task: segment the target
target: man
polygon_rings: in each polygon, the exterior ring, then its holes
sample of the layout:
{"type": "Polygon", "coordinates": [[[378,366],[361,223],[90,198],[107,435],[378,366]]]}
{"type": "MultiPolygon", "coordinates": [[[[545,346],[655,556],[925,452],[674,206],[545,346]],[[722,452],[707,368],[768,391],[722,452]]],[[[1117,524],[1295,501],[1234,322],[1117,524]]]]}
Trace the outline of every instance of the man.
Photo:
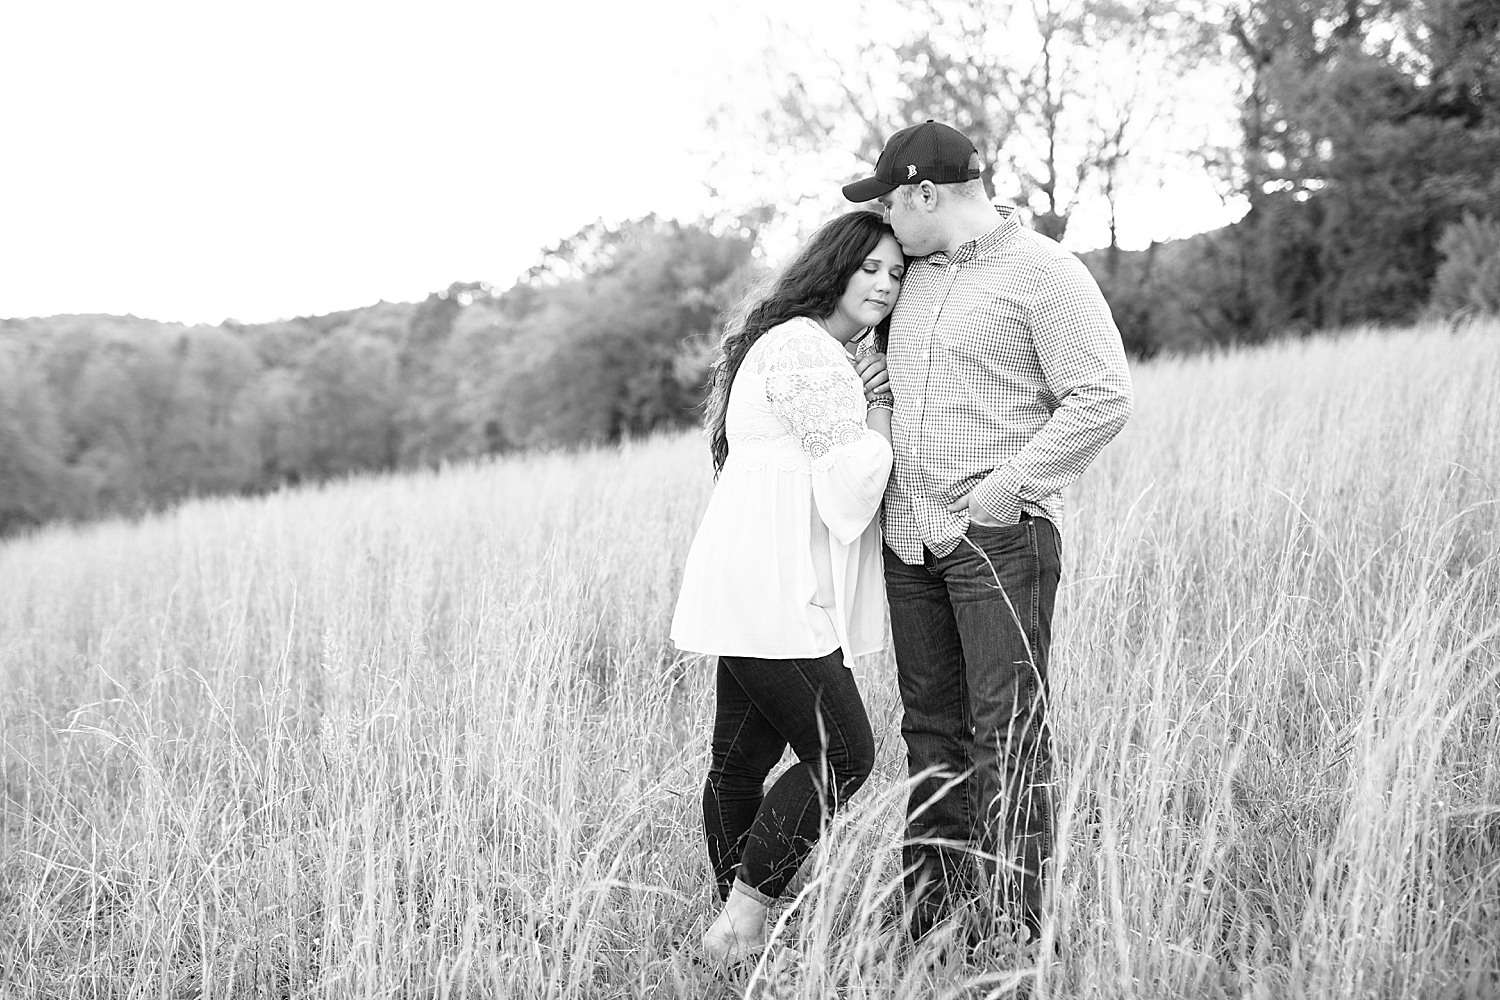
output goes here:
{"type": "Polygon", "coordinates": [[[910,773],[919,777],[909,801],[906,888],[913,936],[919,938],[958,907],[977,900],[984,914],[1010,919],[1019,939],[1040,937],[1046,873],[1052,853],[1051,750],[1046,718],[1051,622],[1060,569],[1062,493],[1125,423],[1133,407],[1132,386],[1119,334],[1096,283],[1076,257],[1020,224],[1013,208],[992,206],[983,189],[977,152],[961,132],[930,120],[891,135],[872,176],[842,188],[850,202],[880,201],[910,262],[891,325],[888,354],[896,467],[884,500],[885,569],[910,773]]]}

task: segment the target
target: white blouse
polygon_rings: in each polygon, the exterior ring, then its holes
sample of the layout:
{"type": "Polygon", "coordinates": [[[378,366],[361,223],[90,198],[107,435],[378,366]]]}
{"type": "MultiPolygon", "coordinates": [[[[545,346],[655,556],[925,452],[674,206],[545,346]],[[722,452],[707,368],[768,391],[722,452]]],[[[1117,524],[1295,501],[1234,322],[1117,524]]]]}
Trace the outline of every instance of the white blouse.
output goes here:
{"type": "Polygon", "coordinates": [[[877,512],[892,466],[892,449],[884,436],[866,427],[862,384],[844,348],[813,320],[798,318],[773,327],[751,347],[736,375],[727,409],[728,456],[688,555],[670,637],[680,649],[699,653],[776,659],[821,657],[841,647],[846,665],[855,657],[884,647],[884,591],[877,512]]]}

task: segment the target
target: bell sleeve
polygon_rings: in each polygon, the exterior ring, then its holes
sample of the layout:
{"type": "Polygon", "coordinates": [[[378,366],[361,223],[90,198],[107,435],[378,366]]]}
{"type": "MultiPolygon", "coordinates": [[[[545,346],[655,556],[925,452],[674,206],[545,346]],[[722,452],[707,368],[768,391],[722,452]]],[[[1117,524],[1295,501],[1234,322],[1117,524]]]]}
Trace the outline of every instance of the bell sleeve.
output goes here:
{"type": "Polygon", "coordinates": [[[766,394],[772,410],[811,461],[813,497],[821,519],[838,542],[848,546],[861,536],[878,510],[894,460],[888,440],[865,425],[866,408],[861,383],[844,350],[825,332],[810,324],[781,342],[767,369],[766,394]]]}

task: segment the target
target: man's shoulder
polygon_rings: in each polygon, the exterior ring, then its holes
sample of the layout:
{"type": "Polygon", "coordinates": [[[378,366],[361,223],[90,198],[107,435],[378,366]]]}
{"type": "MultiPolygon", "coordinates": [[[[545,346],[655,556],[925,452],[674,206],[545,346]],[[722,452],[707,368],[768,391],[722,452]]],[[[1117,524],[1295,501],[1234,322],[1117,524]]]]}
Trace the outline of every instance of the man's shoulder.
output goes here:
{"type": "Polygon", "coordinates": [[[1057,241],[1033,230],[1021,226],[1017,231],[1014,250],[1038,266],[1047,267],[1061,261],[1080,263],[1076,255],[1066,249],[1057,241]]]}
{"type": "MultiPolygon", "coordinates": [[[[952,280],[966,289],[992,288],[1004,294],[1025,298],[1035,293],[1040,286],[1054,276],[1066,274],[1075,279],[1077,273],[1087,273],[1087,269],[1076,255],[1054,240],[1021,225],[1014,225],[1004,238],[957,270],[952,280]]],[[[919,296],[944,284],[949,261],[946,255],[940,253],[912,260],[908,266],[904,285],[919,296]]],[[[902,311],[898,300],[897,313],[902,311]]]]}
{"type": "MultiPolygon", "coordinates": [[[[1082,266],[1077,256],[1056,241],[1022,225],[1015,225],[1007,236],[970,261],[981,265],[980,270],[1050,270],[1061,261],[1067,266],[1082,266]]],[[[939,253],[910,260],[907,270],[907,280],[937,276],[946,270],[949,262],[945,254],[939,253]]]]}
{"type": "Polygon", "coordinates": [[[1079,257],[1056,241],[1046,236],[1028,229],[1022,229],[1017,236],[1012,279],[1019,293],[1028,298],[1052,294],[1059,289],[1073,289],[1069,294],[1087,294],[1088,289],[1097,294],[1097,281],[1079,257]]]}

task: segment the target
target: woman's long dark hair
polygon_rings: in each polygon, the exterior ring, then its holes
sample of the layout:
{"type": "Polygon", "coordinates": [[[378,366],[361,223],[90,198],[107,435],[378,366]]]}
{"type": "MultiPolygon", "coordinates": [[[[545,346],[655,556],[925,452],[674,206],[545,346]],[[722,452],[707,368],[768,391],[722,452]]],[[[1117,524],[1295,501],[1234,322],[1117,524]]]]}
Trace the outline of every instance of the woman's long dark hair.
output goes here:
{"type": "MultiPolygon", "coordinates": [[[[880,216],[865,210],[854,210],[825,223],[787,265],[764,287],[747,295],[728,322],[712,368],[705,407],[705,419],[716,477],[721,470],[729,453],[726,425],[729,394],[740,366],[753,344],[771,328],[796,317],[822,318],[832,314],[849,281],[883,237],[895,234],[880,216]]],[[[889,328],[889,316],[876,327],[876,347],[884,352],[889,328]]]]}

